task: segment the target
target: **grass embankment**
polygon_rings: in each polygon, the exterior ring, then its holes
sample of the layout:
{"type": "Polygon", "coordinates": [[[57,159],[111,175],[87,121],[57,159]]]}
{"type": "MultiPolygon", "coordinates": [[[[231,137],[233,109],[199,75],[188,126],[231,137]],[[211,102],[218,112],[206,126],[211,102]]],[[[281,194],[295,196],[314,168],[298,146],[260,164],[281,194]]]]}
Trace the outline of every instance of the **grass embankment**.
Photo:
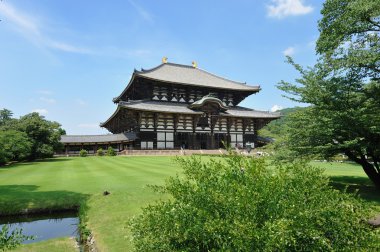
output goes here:
{"type": "MultiPolygon", "coordinates": [[[[180,171],[177,165],[172,162],[171,157],[120,157],[57,158],[40,162],[14,164],[4,168],[0,168],[0,213],[19,213],[26,209],[32,210],[70,208],[86,202],[87,207],[86,214],[88,218],[88,225],[95,237],[97,247],[102,251],[130,251],[132,247],[127,223],[128,219],[140,211],[141,207],[146,205],[161,197],[145,186],[149,184],[162,184],[167,177],[180,171]],[[103,197],[104,190],[108,190],[111,194],[103,197]]],[[[326,173],[332,177],[333,182],[338,188],[342,188],[346,183],[355,189],[359,189],[359,193],[374,204],[380,206],[380,196],[374,188],[360,167],[356,165],[335,163],[313,163],[326,169],[326,173]]],[[[37,247],[41,251],[59,251],[54,249],[43,249],[37,246],[55,246],[56,239],[47,242],[24,246],[21,248],[37,247]]]]}
{"type": "Polygon", "coordinates": [[[63,238],[51,239],[49,240],[36,243],[22,245],[14,250],[11,251],[18,252],[39,252],[43,251],[58,252],[77,252],[79,249],[76,242],[74,238],[66,237],[67,238],[63,238]]]}

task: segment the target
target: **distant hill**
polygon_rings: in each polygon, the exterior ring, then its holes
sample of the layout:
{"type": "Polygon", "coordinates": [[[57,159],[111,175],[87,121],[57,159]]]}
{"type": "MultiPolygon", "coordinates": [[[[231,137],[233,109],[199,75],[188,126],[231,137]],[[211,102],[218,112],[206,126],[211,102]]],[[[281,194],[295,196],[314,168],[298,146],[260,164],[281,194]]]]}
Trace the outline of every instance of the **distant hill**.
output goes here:
{"type": "Polygon", "coordinates": [[[264,137],[269,137],[274,139],[279,138],[283,135],[284,135],[287,129],[286,128],[286,122],[288,115],[294,112],[304,109],[304,107],[294,107],[292,108],[287,108],[280,110],[279,110],[275,112],[280,112],[282,116],[280,119],[275,120],[271,122],[259,131],[259,136],[264,137]]]}

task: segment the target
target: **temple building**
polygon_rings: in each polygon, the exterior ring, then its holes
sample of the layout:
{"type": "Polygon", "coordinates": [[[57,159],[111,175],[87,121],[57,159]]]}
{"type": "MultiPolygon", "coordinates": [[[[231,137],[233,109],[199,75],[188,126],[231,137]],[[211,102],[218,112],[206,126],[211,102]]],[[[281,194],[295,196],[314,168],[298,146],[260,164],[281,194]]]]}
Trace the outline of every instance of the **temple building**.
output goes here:
{"type": "Polygon", "coordinates": [[[113,101],[117,106],[116,111],[104,122],[99,125],[105,128],[118,137],[113,137],[119,141],[112,142],[108,139],[112,137],[89,136],[64,136],[63,143],[67,146],[78,146],[91,145],[90,149],[98,146],[114,146],[116,150],[131,149],[212,149],[223,148],[225,144],[235,147],[244,147],[249,143],[257,143],[257,131],[272,120],[279,118],[281,114],[255,110],[239,106],[239,103],[247,97],[260,91],[260,86],[253,86],[223,78],[198,68],[194,62],[190,65],[185,65],[170,63],[164,58],[163,63],[156,67],[148,70],[134,71],[130,81],[124,90],[113,101]]]}
{"type": "Polygon", "coordinates": [[[152,69],[139,71],[135,70],[128,85],[117,98],[112,101],[117,104],[117,109],[110,118],[100,125],[115,134],[126,132],[133,132],[137,136],[131,147],[138,149],[171,149],[175,148],[198,149],[209,149],[222,148],[224,143],[233,146],[242,146],[256,141],[257,131],[270,121],[279,118],[280,114],[254,110],[238,106],[240,102],[248,96],[260,91],[260,86],[252,86],[220,77],[200,69],[195,65],[184,65],[169,63],[164,60],[162,64],[152,69]]]}

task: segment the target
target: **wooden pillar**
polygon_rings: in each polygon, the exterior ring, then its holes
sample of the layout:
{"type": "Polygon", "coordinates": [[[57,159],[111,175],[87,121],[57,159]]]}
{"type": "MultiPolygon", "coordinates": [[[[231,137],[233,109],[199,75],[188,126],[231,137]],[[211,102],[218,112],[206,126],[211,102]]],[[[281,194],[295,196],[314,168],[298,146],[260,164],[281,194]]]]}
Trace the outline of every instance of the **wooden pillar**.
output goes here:
{"type": "Polygon", "coordinates": [[[196,139],[196,128],[199,121],[200,115],[195,115],[191,118],[193,118],[192,123],[192,131],[193,129],[192,135],[193,145],[193,149],[198,149],[199,147],[198,143],[196,139]]]}

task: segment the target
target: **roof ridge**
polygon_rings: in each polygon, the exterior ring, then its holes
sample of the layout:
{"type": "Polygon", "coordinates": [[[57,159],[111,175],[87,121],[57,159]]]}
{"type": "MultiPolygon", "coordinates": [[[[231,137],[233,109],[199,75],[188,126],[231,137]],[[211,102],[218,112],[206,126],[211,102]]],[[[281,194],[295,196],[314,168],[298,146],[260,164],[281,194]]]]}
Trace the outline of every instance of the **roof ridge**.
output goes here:
{"type": "Polygon", "coordinates": [[[109,134],[105,134],[91,135],[73,135],[69,134],[68,136],[68,134],[64,135],[61,135],[61,137],[69,136],[72,137],[81,136],[79,137],[87,136],[85,137],[92,136],[106,136],[115,135],[124,134],[122,133],[113,134],[111,133],[107,133],[109,134]]]}
{"type": "Polygon", "coordinates": [[[188,68],[201,71],[207,74],[217,78],[223,80],[227,81],[232,82],[239,85],[251,87],[260,87],[259,85],[255,86],[249,85],[245,82],[243,82],[232,80],[226,77],[219,76],[215,74],[201,68],[190,65],[181,64],[177,63],[167,62],[168,63],[163,63],[153,68],[145,70],[146,69],[142,69],[142,71],[135,70],[136,73],[148,73],[158,69],[165,65],[177,66],[178,67],[188,68]]]}
{"type": "MultiPolygon", "coordinates": [[[[232,80],[225,77],[219,76],[215,74],[201,68],[195,68],[197,69],[204,72],[205,73],[213,76],[220,79],[228,81],[241,85],[245,86],[256,87],[254,86],[249,85],[245,82],[241,82],[232,80]]],[[[260,86],[255,86],[258,87],[260,86]]]]}

